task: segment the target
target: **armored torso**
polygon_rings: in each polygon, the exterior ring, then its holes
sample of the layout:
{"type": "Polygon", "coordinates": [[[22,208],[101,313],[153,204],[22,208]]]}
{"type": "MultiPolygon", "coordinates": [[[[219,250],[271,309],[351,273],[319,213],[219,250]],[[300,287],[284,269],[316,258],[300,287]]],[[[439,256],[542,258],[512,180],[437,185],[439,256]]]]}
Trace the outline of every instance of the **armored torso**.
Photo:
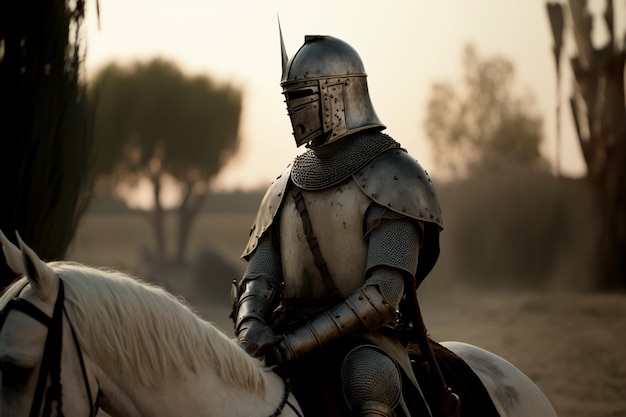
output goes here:
{"type": "MultiPolygon", "coordinates": [[[[367,247],[363,234],[363,218],[371,199],[361,191],[350,176],[345,182],[322,190],[302,191],[302,196],[307,208],[307,213],[322,254],[334,283],[341,296],[345,296],[362,285],[365,280],[365,274],[367,247]]],[[[304,230],[302,219],[297,209],[292,193],[287,193],[280,214],[279,225],[280,247],[283,268],[284,288],[284,298],[296,302],[301,306],[310,307],[331,296],[320,272],[317,267],[304,230]]]]}
{"type": "Polygon", "coordinates": [[[329,294],[323,283],[306,238],[301,218],[292,196],[295,189],[301,190],[313,231],[336,287],[343,296],[364,284],[367,258],[367,244],[363,228],[363,221],[366,210],[373,201],[382,206],[425,223],[425,244],[433,250],[420,250],[420,267],[429,271],[438,256],[438,233],[442,225],[440,210],[433,186],[422,167],[389,136],[376,131],[359,133],[317,149],[311,149],[298,157],[294,162],[274,183],[265,195],[251,232],[251,236],[243,256],[247,258],[255,249],[259,238],[273,225],[277,226],[284,279],[284,297],[295,301],[300,307],[322,303],[329,294]]]}

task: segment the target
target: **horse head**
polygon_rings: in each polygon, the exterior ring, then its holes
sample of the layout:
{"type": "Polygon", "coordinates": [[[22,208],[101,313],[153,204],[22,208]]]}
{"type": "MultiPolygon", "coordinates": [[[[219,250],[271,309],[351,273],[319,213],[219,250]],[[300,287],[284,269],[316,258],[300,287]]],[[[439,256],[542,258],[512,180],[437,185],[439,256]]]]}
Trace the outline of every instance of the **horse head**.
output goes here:
{"type": "Polygon", "coordinates": [[[0,417],[31,416],[51,416],[55,411],[57,416],[95,416],[97,393],[89,387],[96,385],[95,377],[88,372],[89,364],[84,361],[70,323],[64,313],[64,298],[63,285],[56,272],[17,236],[19,248],[9,241],[0,230],[0,240],[7,263],[12,270],[23,277],[7,289],[0,299],[0,401],[0,417]],[[83,389],[77,382],[82,380],[83,389]],[[84,395],[78,395],[80,389],[84,395]]]}

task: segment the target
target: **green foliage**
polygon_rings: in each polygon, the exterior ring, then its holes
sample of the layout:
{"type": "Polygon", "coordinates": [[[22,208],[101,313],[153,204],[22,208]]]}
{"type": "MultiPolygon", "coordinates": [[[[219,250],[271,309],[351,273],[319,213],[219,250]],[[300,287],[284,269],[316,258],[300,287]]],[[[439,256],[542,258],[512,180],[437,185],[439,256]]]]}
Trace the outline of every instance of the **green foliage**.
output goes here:
{"type": "Polygon", "coordinates": [[[504,170],[512,165],[542,167],[547,166],[539,151],[542,138],[542,119],[531,111],[532,97],[515,97],[512,91],[512,82],[514,78],[514,69],[511,62],[501,57],[482,59],[471,46],[467,46],[464,52],[464,65],[465,71],[463,89],[459,91],[450,82],[438,82],[432,86],[424,127],[433,148],[436,162],[448,169],[457,176],[487,170],[504,170]]]}
{"type": "MultiPolygon", "coordinates": [[[[15,230],[41,256],[47,260],[63,258],[90,197],[91,184],[89,172],[92,141],[91,120],[81,71],[83,55],[79,34],[84,14],[84,5],[82,1],[68,3],[63,0],[45,2],[2,2],[0,9],[0,126],[4,146],[0,156],[0,180],[3,196],[0,211],[0,227],[11,239],[15,230]]],[[[1,270],[0,282],[7,272],[1,270]]]]}
{"type": "Polygon", "coordinates": [[[175,64],[159,59],[143,63],[139,62],[129,67],[122,67],[113,63],[102,69],[96,76],[91,95],[96,111],[96,169],[100,178],[106,178],[113,189],[121,183],[131,184],[142,178],[148,179],[152,185],[154,198],[153,223],[156,241],[156,253],[153,260],[166,261],[166,252],[163,210],[160,199],[163,180],[168,177],[174,179],[181,190],[182,198],[178,209],[178,228],[176,262],[182,262],[192,224],[208,191],[212,179],[237,149],[240,138],[238,133],[242,102],[241,92],[229,85],[219,86],[206,76],[187,77],[175,64]]]}
{"type": "Polygon", "coordinates": [[[112,63],[98,72],[92,88],[92,97],[96,108],[97,166],[99,174],[111,176],[115,183],[125,182],[133,178],[167,173],[182,182],[192,181],[205,182],[211,179],[236,150],[239,143],[238,131],[241,108],[241,92],[229,86],[219,86],[206,77],[187,77],[172,63],[159,59],[144,63],[136,63],[128,68],[112,63]]]}

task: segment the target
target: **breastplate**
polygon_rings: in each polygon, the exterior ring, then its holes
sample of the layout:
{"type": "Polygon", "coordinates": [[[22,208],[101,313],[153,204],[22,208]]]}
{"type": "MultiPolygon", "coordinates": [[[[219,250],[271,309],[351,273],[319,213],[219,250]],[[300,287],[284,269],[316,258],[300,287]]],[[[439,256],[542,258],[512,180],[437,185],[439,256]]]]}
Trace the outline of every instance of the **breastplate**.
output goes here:
{"type": "MultiPolygon", "coordinates": [[[[363,234],[363,218],[370,201],[351,178],[341,184],[321,190],[302,192],[314,233],[335,285],[340,294],[345,296],[362,285],[365,280],[365,270],[367,254],[367,247],[363,234]]],[[[294,200],[289,192],[285,197],[280,214],[280,242],[284,283],[284,299],[322,300],[330,295],[327,291],[315,262],[304,231],[300,215],[296,209],[294,200]]]]}

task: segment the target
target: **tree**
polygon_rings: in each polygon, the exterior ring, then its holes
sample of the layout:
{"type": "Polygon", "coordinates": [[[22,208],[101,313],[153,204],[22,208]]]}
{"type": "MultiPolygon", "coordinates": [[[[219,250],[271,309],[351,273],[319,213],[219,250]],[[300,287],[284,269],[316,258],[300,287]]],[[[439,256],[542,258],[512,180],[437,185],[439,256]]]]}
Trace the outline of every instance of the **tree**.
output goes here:
{"type": "MultiPolygon", "coordinates": [[[[0,208],[0,228],[12,240],[16,231],[44,259],[51,260],[63,258],[89,200],[91,187],[89,171],[92,134],[85,85],[82,74],[84,50],[80,36],[85,4],[82,0],[70,2],[65,0],[41,1],[3,1],[0,6],[0,131],[2,135],[3,148],[0,152],[0,186],[2,190],[2,204],[0,208]]],[[[4,262],[0,262],[0,288],[4,288],[14,277],[4,262]]]]}
{"type": "Polygon", "coordinates": [[[181,189],[182,198],[176,210],[178,219],[178,235],[175,259],[179,262],[183,261],[192,224],[207,194],[210,181],[238,147],[239,141],[238,131],[242,100],[240,91],[228,85],[220,86],[204,76],[188,77],[174,64],[161,59],[155,59],[148,62],[132,64],[129,68],[110,63],[98,73],[93,84],[92,96],[96,107],[97,170],[101,178],[108,178],[110,186],[134,182],[141,178],[150,180],[154,197],[154,207],[151,212],[156,241],[156,258],[162,260],[167,259],[164,230],[164,208],[161,200],[163,181],[168,177],[172,178],[181,189]]]}
{"type": "MultiPolygon", "coordinates": [[[[626,211],[626,109],[624,80],[626,55],[624,43],[619,44],[616,40],[614,21],[613,4],[611,0],[607,0],[604,18],[609,37],[603,47],[595,48],[592,39],[592,18],[585,0],[570,0],[568,9],[571,20],[567,27],[573,36],[576,51],[570,60],[574,83],[570,104],[578,138],[587,167],[586,177],[594,199],[597,217],[600,222],[599,241],[597,248],[597,260],[598,282],[601,287],[624,287],[626,283],[626,211]]],[[[564,4],[559,3],[548,3],[548,12],[552,26],[557,26],[556,18],[563,13],[564,4]]],[[[556,44],[559,34],[554,34],[556,44]]]]}
{"type": "Polygon", "coordinates": [[[546,162],[541,155],[539,149],[542,139],[542,118],[531,111],[533,100],[531,96],[515,97],[512,91],[512,83],[514,76],[514,69],[511,62],[501,57],[482,59],[471,45],[465,47],[463,60],[465,71],[463,89],[459,92],[450,82],[437,82],[432,87],[427,109],[427,114],[424,124],[426,132],[434,150],[435,162],[447,168],[457,177],[481,171],[503,170],[512,165],[537,168],[546,168],[546,162]]]}

